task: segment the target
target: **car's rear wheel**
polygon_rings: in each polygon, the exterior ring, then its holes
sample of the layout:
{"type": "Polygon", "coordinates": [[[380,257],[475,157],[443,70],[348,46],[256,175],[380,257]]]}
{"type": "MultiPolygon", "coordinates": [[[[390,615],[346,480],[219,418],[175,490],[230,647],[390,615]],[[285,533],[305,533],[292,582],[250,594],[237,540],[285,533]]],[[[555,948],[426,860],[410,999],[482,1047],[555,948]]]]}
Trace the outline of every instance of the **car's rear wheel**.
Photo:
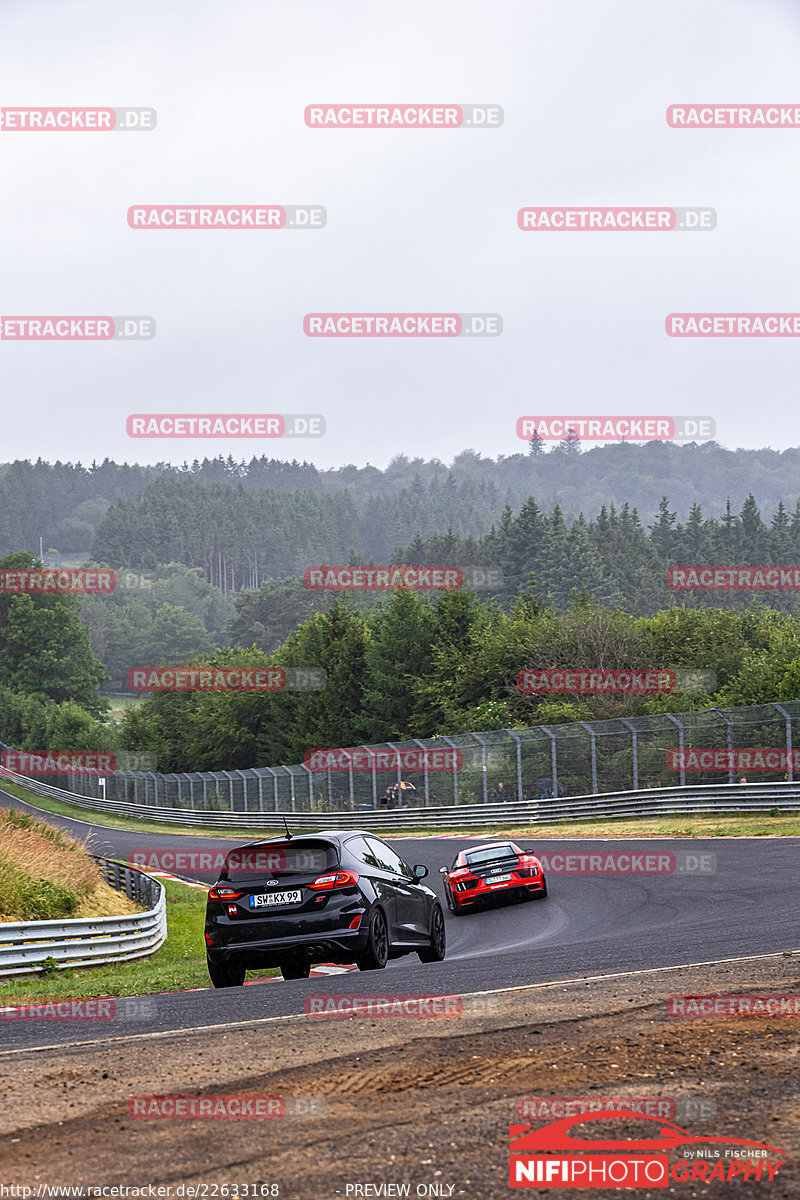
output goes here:
{"type": "Polygon", "coordinates": [[[463,909],[456,904],[449,887],[445,887],[445,893],[446,899],[450,912],[457,917],[463,915],[463,909]]]}
{"type": "Polygon", "coordinates": [[[310,963],[297,959],[295,960],[285,960],[280,963],[280,970],[284,980],[301,979],[308,978],[310,973],[310,963]]]}
{"type": "Polygon", "coordinates": [[[214,988],[224,988],[244,985],[246,971],[245,965],[235,960],[226,962],[222,961],[215,962],[207,958],[209,975],[214,988]]]}
{"type": "Polygon", "coordinates": [[[375,909],[372,913],[370,919],[367,945],[365,949],[356,959],[356,963],[360,971],[381,969],[385,968],[388,958],[389,947],[388,940],[388,933],[385,916],[380,909],[375,909]]]}
{"type": "Polygon", "coordinates": [[[433,910],[431,922],[430,946],[417,951],[418,957],[423,963],[443,961],[446,954],[446,934],[444,916],[441,907],[437,902],[433,910]]]}

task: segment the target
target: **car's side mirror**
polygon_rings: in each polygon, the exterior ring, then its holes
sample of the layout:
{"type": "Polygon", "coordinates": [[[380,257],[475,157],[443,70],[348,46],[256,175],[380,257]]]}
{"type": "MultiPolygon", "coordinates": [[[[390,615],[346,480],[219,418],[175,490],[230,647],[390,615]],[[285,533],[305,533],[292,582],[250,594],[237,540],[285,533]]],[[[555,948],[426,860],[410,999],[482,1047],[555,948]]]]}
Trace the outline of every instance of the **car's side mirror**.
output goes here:
{"type": "Polygon", "coordinates": [[[448,870],[446,866],[441,866],[439,869],[440,874],[445,875],[446,875],[448,870]]]}
{"type": "Polygon", "coordinates": [[[416,864],[413,868],[413,872],[416,879],[420,880],[426,877],[429,873],[428,868],[422,864],[416,864]]]}

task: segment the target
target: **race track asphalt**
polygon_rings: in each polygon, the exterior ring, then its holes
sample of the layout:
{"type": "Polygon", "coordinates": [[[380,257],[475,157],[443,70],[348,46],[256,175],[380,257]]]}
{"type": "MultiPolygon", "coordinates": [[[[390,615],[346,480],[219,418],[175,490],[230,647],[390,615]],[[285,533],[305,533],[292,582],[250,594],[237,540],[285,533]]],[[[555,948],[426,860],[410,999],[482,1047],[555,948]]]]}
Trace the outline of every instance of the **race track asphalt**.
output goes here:
{"type": "MultiPolygon", "coordinates": [[[[444,963],[421,964],[415,955],[392,961],[384,972],[358,972],[286,982],[266,982],[241,988],[158,994],[147,1016],[119,1027],[109,1036],[132,1036],[303,1014],[305,996],[337,994],[467,994],[561,979],[572,979],[795,950],[800,946],[800,838],[629,839],[524,839],[520,841],[543,855],[636,852],[708,855],[705,871],[654,875],[548,874],[549,898],[447,919],[448,953],[444,963]]],[[[134,833],[43,813],[46,819],[82,838],[92,834],[92,852],[125,860],[134,849],[229,849],[236,843],[228,839],[160,833],[134,833]]],[[[91,1041],[98,1037],[97,1022],[0,1022],[0,1052],[27,1047],[91,1041]]],[[[431,872],[427,882],[444,901],[440,870],[465,843],[492,840],[489,834],[471,838],[405,838],[393,844],[407,861],[424,863],[431,872]]],[[[0,804],[38,812],[1,791],[0,804]]],[[[182,875],[210,882],[208,872],[178,871],[182,875]]],[[[680,991],[680,972],[676,972],[675,992],[680,991]]]]}

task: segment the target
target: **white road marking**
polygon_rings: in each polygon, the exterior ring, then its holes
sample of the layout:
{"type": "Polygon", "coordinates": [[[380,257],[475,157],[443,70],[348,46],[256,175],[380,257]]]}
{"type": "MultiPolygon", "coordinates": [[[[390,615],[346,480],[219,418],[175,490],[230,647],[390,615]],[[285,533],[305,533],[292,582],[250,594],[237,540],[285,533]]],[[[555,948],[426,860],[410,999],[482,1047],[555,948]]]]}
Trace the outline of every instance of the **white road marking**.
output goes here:
{"type": "MultiPolygon", "coordinates": [[[[151,1040],[215,1032],[271,1023],[305,1020],[314,1020],[303,1013],[299,1013],[160,1031],[81,1041],[55,1043],[49,1045],[14,1049],[0,1052],[0,1059],[15,1055],[69,1049],[79,1047],[104,1046],[119,1042],[130,1042],[136,1040],[151,1040]]],[[[662,972],[684,970],[699,967],[720,966],[732,963],[761,961],[786,957],[800,954],[800,948],[766,954],[742,956],[719,960],[712,960],[589,976],[569,978],[470,993],[450,993],[464,996],[486,996],[538,990],[552,987],[650,975],[662,972]]]]}

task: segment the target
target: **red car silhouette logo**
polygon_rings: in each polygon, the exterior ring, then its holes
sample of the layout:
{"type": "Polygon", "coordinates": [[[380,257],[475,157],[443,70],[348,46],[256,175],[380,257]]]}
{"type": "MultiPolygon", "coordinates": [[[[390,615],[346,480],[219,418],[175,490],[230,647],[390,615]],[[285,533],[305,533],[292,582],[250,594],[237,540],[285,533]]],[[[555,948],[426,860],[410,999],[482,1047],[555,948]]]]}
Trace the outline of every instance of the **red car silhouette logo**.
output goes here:
{"type": "Polygon", "coordinates": [[[576,1152],[613,1150],[650,1151],[669,1151],[685,1144],[723,1144],[748,1146],[783,1154],[778,1148],[754,1141],[725,1136],[702,1136],[692,1134],[678,1126],[647,1115],[617,1110],[567,1117],[539,1128],[529,1125],[510,1125],[511,1150],[515,1153],[558,1151],[576,1152]],[[658,1133],[649,1138],[631,1139],[573,1138],[569,1132],[573,1126],[602,1120],[606,1121],[645,1122],[650,1128],[657,1127],[658,1133]]]}

